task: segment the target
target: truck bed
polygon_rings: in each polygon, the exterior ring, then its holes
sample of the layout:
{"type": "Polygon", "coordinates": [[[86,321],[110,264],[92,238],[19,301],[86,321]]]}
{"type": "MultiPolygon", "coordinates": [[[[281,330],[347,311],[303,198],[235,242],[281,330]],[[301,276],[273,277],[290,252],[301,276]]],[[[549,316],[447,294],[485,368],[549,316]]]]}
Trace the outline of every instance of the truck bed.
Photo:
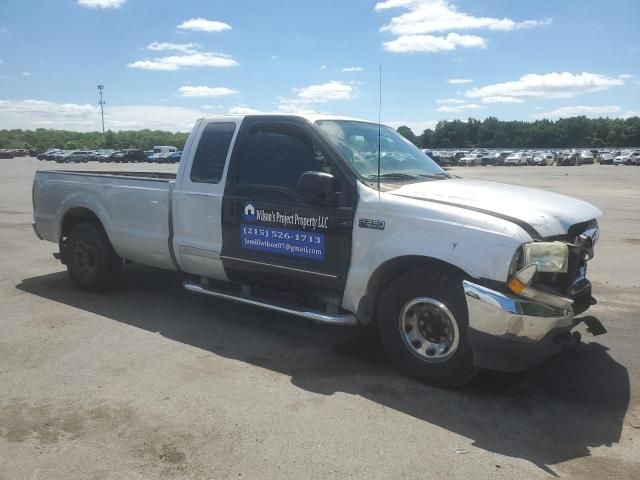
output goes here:
{"type": "Polygon", "coordinates": [[[46,240],[57,242],[61,236],[65,236],[66,216],[82,214],[82,209],[88,209],[95,214],[103,225],[116,252],[123,258],[164,268],[174,268],[169,247],[171,194],[176,177],[174,173],[158,172],[79,171],[65,170],[42,170],[36,172],[34,183],[34,220],[39,234],[46,240]]]}

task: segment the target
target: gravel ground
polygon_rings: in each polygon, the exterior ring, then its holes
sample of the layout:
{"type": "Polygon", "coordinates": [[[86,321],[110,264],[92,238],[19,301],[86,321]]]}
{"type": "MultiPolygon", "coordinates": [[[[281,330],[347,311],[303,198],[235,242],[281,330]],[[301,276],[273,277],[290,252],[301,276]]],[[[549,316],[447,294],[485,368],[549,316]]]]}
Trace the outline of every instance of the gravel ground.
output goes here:
{"type": "MultiPolygon", "coordinates": [[[[129,264],[120,290],[106,295],[82,293],[72,286],[62,265],[51,257],[56,245],[36,240],[31,229],[31,182],[36,168],[58,168],[55,164],[25,158],[0,161],[0,259],[0,479],[285,478],[512,478],[640,479],[640,325],[640,167],[483,167],[452,169],[459,176],[526,185],[566,193],[594,203],[607,214],[601,221],[602,236],[589,270],[599,304],[592,309],[610,331],[595,340],[583,331],[585,342],[576,352],[564,353],[527,372],[510,375],[486,373],[461,390],[450,391],[422,385],[395,372],[375,346],[361,341],[354,330],[317,325],[289,317],[183,292],[179,274],[129,264]]],[[[176,170],[176,166],[82,164],[59,168],[84,169],[176,170]]]]}

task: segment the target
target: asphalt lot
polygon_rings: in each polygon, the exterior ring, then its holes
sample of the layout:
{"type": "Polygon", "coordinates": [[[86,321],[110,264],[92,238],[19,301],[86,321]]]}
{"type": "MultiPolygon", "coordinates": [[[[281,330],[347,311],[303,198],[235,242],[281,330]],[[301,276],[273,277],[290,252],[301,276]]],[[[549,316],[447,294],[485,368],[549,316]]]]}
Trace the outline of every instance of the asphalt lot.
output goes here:
{"type": "Polygon", "coordinates": [[[83,293],[72,286],[62,265],[51,256],[57,246],[36,239],[31,229],[31,182],[36,168],[175,170],[177,166],[88,164],[65,166],[24,158],[0,161],[0,259],[0,479],[285,478],[505,478],[639,479],[640,471],[640,167],[585,166],[577,167],[480,167],[451,169],[459,176],[526,185],[566,193],[594,203],[607,214],[601,219],[601,239],[589,272],[599,304],[592,309],[610,331],[595,340],[583,331],[585,343],[575,352],[564,353],[527,372],[511,375],[486,373],[461,390],[450,391],[422,385],[395,372],[374,345],[362,341],[355,330],[317,325],[289,317],[183,292],[180,275],[138,265],[126,266],[122,289],[105,295],[83,293]]]}

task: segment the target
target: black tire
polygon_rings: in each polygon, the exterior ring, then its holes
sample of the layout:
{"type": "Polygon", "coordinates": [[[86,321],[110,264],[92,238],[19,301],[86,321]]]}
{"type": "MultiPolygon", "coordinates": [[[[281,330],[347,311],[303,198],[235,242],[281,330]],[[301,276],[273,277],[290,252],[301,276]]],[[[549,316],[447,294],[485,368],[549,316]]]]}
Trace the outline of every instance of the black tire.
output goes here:
{"type": "Polygon", "coordinates": [[[122,265],[122,260],[115,252],[102,226],[94,223],[82,223],[75,226],[66,240],[66,250],[65,259],[69,275],[73,282],[81,289],[94,292],[106,290],[114,287],[119,277],[122,265]]]}
{"type": "Polygon", "coordinates": [[[405,273],[399,276],[388,285],[381,297],[378,308],[377,325],[381,341],[392,362],[397,368],[413,377],[426,383],[449,387],[458,386],[470,381],[478,372],[473,363],[472,352],[466,341],[468,322],[468,315],[461,276],[432,270],[419,269],[405,273]],[[419,357],[406,343],[401,332],[401,315],[405,306],[418,297],[428,297],[444,304],[452,315],[457,327],[458,340],[456,349],[449,349],[448,358],[436,362],[419,357]]]}

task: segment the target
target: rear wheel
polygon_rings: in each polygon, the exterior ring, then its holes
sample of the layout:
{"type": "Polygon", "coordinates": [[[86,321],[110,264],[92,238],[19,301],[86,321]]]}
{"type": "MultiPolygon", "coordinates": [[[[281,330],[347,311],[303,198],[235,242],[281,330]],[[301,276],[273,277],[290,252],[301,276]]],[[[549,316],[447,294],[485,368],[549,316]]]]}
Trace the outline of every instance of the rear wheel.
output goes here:
{"type": "Polygon", "coordinates": [[[99,225],[92,223],[82,223],[75,226],[66,240],[65,253],[65,259],[70,277],[79,288],[89,291],[98,291],[107,289],[115,286],[121,270],[122,260],[118,257],[110,243],[103,228],[99,225]]]}
{"type": "Polygon", "coordinates": [[[466,343],[468,318],[461,277],[431,270],[414,270],[401,275],[389,284],[382,296],[379,305],[377,320],[379,335],[389,357],[396,367],[414,377],[428,383],[446,386],[456,386],[470,381],[476,373],[471,350],[466,343]]]}

